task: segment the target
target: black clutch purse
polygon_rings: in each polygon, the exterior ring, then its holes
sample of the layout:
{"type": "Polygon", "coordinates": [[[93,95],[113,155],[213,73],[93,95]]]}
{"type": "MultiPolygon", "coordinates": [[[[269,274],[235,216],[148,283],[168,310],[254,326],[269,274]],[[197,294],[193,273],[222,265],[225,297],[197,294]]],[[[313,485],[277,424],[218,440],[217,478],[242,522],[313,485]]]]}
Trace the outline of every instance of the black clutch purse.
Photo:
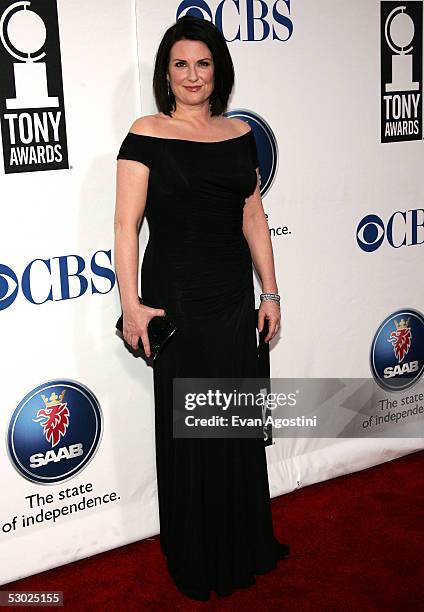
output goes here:
{"type": "MultiPolygon", "coordinates": [[[[167,341],[175,332],[178,328],[165,316],[154,316],[149,322],[147,330],[150,344],[150,357],[146,356],[141,338],[139,338],[139,343],[138,345],[141,356],[145,359],[155,360],[157,356],[167,341]]],[[[123,313],[115,324],[117,329],[122,335],[123,331],[123,313]]],[[[142,303],[140,296],[139,298],[140,303],[142,303]]]]}

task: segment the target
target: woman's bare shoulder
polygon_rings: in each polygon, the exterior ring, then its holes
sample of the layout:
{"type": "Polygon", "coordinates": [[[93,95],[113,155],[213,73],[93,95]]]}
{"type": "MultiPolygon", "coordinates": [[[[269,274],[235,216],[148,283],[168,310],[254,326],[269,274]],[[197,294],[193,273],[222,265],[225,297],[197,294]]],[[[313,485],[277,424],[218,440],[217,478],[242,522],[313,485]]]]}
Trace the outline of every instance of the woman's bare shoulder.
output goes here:
{"type": "Polygon", "coordinates": [[[237,131],[238,135],[242,135],[250,131],[251,129],[248,123],[245,121],[241,119],[233,117],[228,117],[224,120],[231,122],[233,126],[235,131],[237,131]]]}
{"type": "Polygon", "coordinates": [[[137,118],[132,124],[129,131],[140,135],[152,136],[156,136],[160,132],[161,126],[164,121],[163,116],[159,113],[152,115],[148,115],[137,118]]]}

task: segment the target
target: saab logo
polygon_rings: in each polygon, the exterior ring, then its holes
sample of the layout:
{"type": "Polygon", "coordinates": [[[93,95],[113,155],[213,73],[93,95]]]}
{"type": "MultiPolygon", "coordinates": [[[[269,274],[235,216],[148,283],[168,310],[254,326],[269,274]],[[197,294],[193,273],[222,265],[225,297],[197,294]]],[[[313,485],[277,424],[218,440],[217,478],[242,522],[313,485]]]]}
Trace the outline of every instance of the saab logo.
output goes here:
{"type": "Polygon", "coordinates": [[[251,126],[257,146],[259,163],[260,193],[263,198],[269,190],[274,180],[276,174],[278,161],[278,150],[276,137],[268,123],[261,117],[252,111],[243,109],[234,109],[223,114],[228,117],[236,117],[243,120],[251,126]]]}
{"type": "Polygon", "coordinates": [[[378,249],[381,245],[385,238],[391,247],[398,248],[405,246],[412,246],[424,244],[424,209],[419,208],[406,211],[396,211],[391,215],[386,224],[383,221],[379,216],[373,214],[367,215],[359,222],[356,232],[356,237],[358,245],[363,251],[372,252],[378,249]]]}
{"type": "Polygon", "coordinates": [[[59,36],[56,1],[30,0],[22,0],[15,2],[8,0],[0,0],[0,121],[3,144],[4,170],[6,174],[14,173],[68,168],[68,159],[59,36]]]}
{"type": "Polygon", "coordinates": [[[376,381],[383,389],[392,391],[403,390],[408,388],[415,384],[424,372],[424,315],[412,309],[398,311],[388,316],[379,327],[372,342],[370,362],[372,372],[376,381]]]}
{"type": "Polygon", "coordinates": [[[19,293],[19,286],[24,297],[32,304],[40,305],[50,301],[60,301],[78,298],[88,291],[92,294],[105,294],[110,292],[115,285],[116,277],[112,267],[111,251],[98,250],[90,259],[90,271],[86,271],[86,263],[83,257],[76,255],[64,255],[47,259],[36,258],[29,262],[20,274],[20,283],[17,275],[8,265],[0,264],[0,311],[5,309],[12,305],[19,293]],[[99,262],[103,261],[104,265],[99,262]]]}
{"type": "Polygon", "coordinates": [[[99,445],[102,433],[102,414],[98,400],[88,388],[78,382],[67,379],[60,379],[47,382],[30,391],[21,401],[15,410],[10,421],[8,431],[8,449],[10,460],[19,473],[28,480],[42,485],[53,484],[72,478],[86,467],[93,457],[99,445]]]}
{"type": "Polygon", "coordinates": [[[214,23],[222,33],[227,42],[232,42],[237,40],[257,42],[272,38],[272,40],[285,41],[289,40],[293,32],[293,23],[289,16],[290,12],[290,0],[275,0],[268,2],[261,0],[222,0],[217,3],[213,3],[216,7],[213,11],[209,4],[203,0],[185,0],[179,4],[176,15],[176,19],[186,15],[208,20],[214,23]],[[284,8],[284,12],[280,11],[284,8]]]}
{"type": "Polygon", "coordinates": [[[422,24],[423,16],[422,1],[407,1],[395,2],[390,0],[381,2],[380,28],[381,86],[381,142],[387,142],[417,140],[422,139],[422,75],[423,33],[422,24]]]}

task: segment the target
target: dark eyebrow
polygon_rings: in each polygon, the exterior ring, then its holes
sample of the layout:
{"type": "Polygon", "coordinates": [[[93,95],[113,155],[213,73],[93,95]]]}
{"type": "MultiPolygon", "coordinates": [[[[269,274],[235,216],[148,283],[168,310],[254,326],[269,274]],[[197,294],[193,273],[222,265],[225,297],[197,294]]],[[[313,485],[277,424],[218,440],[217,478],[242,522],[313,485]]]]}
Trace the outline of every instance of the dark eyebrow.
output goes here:
{"type": "MultiPolygon", "coordinates": [[[[209,57],[205,57],[207,58],[202,58],[196,61],[212,60],[211,59],[213,58],[209,57]]],[[[184,59],[174,58],[172,61],[187,61],[184,59]]]]}

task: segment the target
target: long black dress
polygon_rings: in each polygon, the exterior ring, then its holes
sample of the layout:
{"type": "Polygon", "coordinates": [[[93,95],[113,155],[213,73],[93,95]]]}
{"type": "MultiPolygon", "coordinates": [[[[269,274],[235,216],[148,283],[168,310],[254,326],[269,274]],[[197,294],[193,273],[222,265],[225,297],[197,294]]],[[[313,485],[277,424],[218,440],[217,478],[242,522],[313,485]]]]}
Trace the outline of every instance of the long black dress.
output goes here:
{"type": "Polygon", "coordinates": [[[244,201],[254,190],[256,184],[257,150],[252,130],[243,135],[222,141],[208,142],[156,137],[128,133],[123,141],[117,158],[137,160],[150,168],[145,214],[149,225],[149,237],[141,269],[141,294],[145,304],[165,310],[178,329],[154,362],[156,454],[161,549],[166,557],[168,570],[180,591],[196,599],[208,599],[211,589],[220,595],[227,595],[235,589],[255,583],[254,574],[265,573],[275,568],[278,560],[288,554],[288,545],[278,543],[273,531],[265,448],[263,439],[201,439],[173,438],[172,389],[173,377],[240,377],[257,376],[256,322],[251,254],[242,230],[244,201]]]}

